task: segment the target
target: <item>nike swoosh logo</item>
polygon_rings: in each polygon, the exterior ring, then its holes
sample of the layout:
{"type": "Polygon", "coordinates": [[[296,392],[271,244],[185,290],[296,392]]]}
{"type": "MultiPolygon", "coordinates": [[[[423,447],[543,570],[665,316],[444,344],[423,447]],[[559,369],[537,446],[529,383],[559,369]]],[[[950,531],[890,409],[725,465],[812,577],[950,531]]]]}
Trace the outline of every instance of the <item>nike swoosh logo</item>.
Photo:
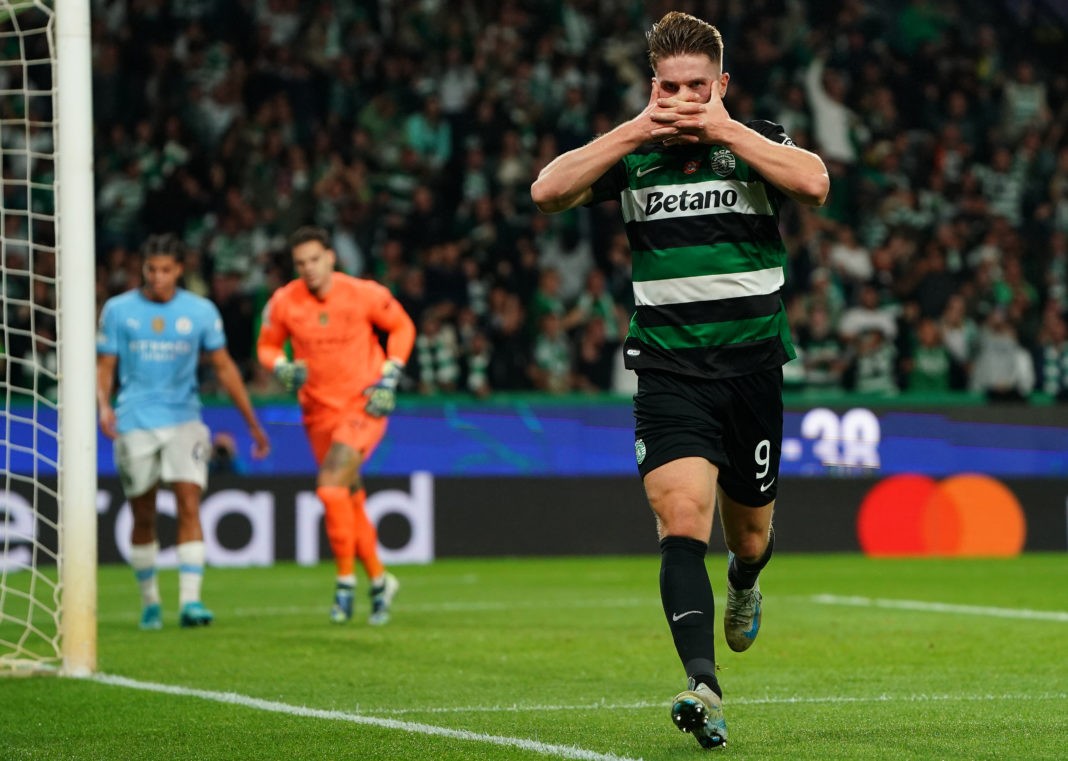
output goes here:
{"type": "Polygon", "coordinates": [[[672,621],[675,622],[689,615],[694,614],[700,614],[703,612],[699,610],[691,610],[680,614],[678,613],[672,614],[672,621]]]}
{"type": "Polygon", "coordinates": [[[658,165],[643,169],[637,169],[636,174],[637,178],[641,178],[646,175],[650,173],[658,170],[662,168],[662,165],[658,165]]]}
{"type": "Polygon", "coordinates": [[[774,478],[766,484],[761,484],[760,489],[762,493],[766,491],[774,484],[776,478],[774,478]]]}

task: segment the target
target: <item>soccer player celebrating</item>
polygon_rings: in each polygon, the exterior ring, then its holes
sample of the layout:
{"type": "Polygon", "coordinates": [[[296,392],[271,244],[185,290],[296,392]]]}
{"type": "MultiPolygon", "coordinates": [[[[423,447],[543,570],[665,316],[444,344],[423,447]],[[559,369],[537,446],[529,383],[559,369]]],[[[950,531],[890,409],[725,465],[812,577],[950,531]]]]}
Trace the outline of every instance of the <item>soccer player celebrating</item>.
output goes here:
{"type": "Polygon", "coordinates": [[[782,434],[782,365],[795,356],[780,292],[787,256],[777,225],[779,207],[786,199],[821,206],[830,186],[822,159],[795,146],[778,124],[733,121],[722,103],[730,77],[723,69],[723,42],[717,28],[686,13],[670,12],[647,32],[652,77],[649,103],[640,114],[581,147],[560,155],[542,170],[530,191],[541,212],[553,213],[604,200],[619,199],[633,256],[632,280],[636,306],[624,348],[626,365],[639,373],[635,404],[637,465],[658,526],[661,551],[660,589],[664,612],[689,685],[672,701],[673,722],[707,749],[724,746],[727,736],[714,652],[713,594],[704,560],[718,502],[728,556],[725,637],[732,650],[746,650],[756,638],[762,617],[758,576],[773,554],[772,526],[782,434]]]}
{"type": "Polygon", "coordinates": [[[335,272],[336,257],[325,230],[305,226],[293,233],[289,242],[297,279],[276,291],[266,306],[258,344],[258,359],[291,391],[297,391],[308,440],[319,466],[317,494],[324,505],[326,528],[338,572],[330,619],[339,624],[352,618],[356,582],[355,559],[359,559],[369,577],[372,608],[368,623],[379,625],[389,622],[391,603],[400,583],[384,568],[377,551],[377,532],[365,512],[366,493],[359,472],[382,438],[395,405],[395,392],[415,340],[415,324],[384,285],[335,272]],[[287,339],[291,342],[293,361],[288,360],[283,347],[287,339]],[[375,329],[387,333],[385,352],[375,329]]]}
{"type": "Polygon", "coordinates": [[[201,497],[207,481],[210,446],[209,430],[201,420],[196,370],[202,353],[206,354],[218,378],[245,419],[253,439],[253,456],[260,459],[269,453],[270,443],[254,412],[241,376],[227,349],[221,316],[212,302],[177,286],[183,272],[184,246],[174,235],[153,235],[142,246],[144,286],[113,297],[103,306],[97,340],[97,398],[102,434],[115,441],[114,452],[118,471],[133,514],[131,561],[141,592],[143,608],[140,625],[145,631],[163,628],[156,566],[159,547],[156,529],[156,496],[160,484],[170,484],[177,502],[177,552],[179,564],[179,623],[184,628],[211,624],[214,615],[200,602],[205,560],[205,548],[199,514],[201,497]],[[115,407],[110,403],[118,368],[119,391],[115,407]]]}

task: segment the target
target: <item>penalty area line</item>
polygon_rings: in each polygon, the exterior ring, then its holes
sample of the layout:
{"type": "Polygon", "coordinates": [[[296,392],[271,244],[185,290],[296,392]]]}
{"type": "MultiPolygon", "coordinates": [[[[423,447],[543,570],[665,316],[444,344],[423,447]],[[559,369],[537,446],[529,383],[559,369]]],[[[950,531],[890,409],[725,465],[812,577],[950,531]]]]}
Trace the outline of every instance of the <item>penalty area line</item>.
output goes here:
{"type": "Polygon", "coordinates": [[[1068,612],[995,607],[880,598],[871,598],[859,596],[840,596],[828,594],[821,594],[810,597],[811,601],[820,604],[859,607],[868,607],[981,616],[1011,619],[1041,620],[1068,623],[1068,612]]]}
{"type": "Polygon", "coordinates": [[[569,745],[558,745],[521,738],[494,735],[427,724],[332,710],[317,709],[266,700],[231,692],[221,692],[141,681],[115,675],[97,674],[86,679],[98,683],[125,688],[185,697],[191,697],[263,711],[307,718],[341,721],[428,736],[440,737],[518,749],[552,757],[582,761],[642,761],[633,758],[597,752],[569,745]]]}

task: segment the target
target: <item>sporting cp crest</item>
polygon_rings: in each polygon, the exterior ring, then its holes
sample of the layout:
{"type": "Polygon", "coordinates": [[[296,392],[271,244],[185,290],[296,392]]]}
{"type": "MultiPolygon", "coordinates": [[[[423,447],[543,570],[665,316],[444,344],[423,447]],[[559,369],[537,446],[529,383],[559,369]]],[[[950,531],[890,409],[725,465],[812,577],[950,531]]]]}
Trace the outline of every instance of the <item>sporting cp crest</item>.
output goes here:
{"type": "Polygon", "coordinates": [[[719,150],[714,153],[711,159],[711,166],[716,175],[723,177],[727,177],[734,172],[736,165],[736,160],[733,154],[729,150],[724,148],[719,150]]]}
{"type": "Polygon", "coordinates": [[[324,311],[321,311],[318,316],[319,324],[324,325],[328,324],[329,319],[328,316],[328,312],[324,311]]]}
{"type": "Polygon", "coordinates": [[[644,440],[639,438],[635,442],[635,452],[637,464],[642,464],[647,454],[644,440]]]}

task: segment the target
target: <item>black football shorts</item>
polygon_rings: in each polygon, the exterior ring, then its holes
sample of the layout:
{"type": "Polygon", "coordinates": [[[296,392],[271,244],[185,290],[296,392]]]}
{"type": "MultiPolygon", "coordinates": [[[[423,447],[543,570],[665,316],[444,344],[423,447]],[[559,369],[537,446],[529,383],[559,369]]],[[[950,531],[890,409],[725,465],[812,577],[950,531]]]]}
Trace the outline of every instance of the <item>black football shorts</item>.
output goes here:
{"type": "Polygon", "coordinates": [[[638,390],[634,398],[635,434],[635,451],[639,473],[643,477],[652,470],[675,459],[693,456],[703,457],[719,467],[719,484],[727,495],[741,504],[760,507],[776,499],[783,427],[782,370],[777,368],[743,376],[710,380],[654,370],[644,370],[638,373],[638,390]]]}

